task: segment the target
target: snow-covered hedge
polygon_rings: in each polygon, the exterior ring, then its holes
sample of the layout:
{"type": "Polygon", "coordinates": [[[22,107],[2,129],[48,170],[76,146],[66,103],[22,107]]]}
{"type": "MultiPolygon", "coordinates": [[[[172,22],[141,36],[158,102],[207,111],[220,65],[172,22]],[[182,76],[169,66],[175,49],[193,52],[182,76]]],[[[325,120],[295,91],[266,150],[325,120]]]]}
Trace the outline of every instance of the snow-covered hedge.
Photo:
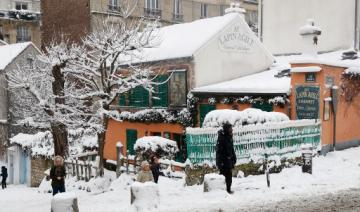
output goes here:
{"type": "Polygon", "coordinates": [[[179,111],[175,111],[164,109],[143,109],[145,110],[141,110],[134,113],[128,111],[124,111],[120,113],[116,111],[111,111],[111,112],[107,114],[114,119],[121,121],[139,122],[164,123],[179,123],[183,125],[184,126],[190,126],[192,125],[192,121],[191,114],[188,109],[183,109],[179,111]]]}
{"type": "Polygon", "coordinates": [[[221,110],[216,110],[209,112],[206,116],[204,120],[203,127],[208,128],[214,128],[221,127],[224,123],[229,122],[235,127],[240,127],[244,125],[264,123],[288,121],[289,117],[282,113],[276,112],[265,112],[258,109],[249,108],[242,111],[232,110],[227,109],[221,110]]]}
{"type": "MultiPolygon", "coordinates": [[[[11,138],[9,143],[19,145],[23,149],[28,152],[34,157],[40,156],[49,158],[54,156],[53,137],[51,131],[47,131],[43,132],[39,132],[35,134],[26,134],[20,133],[11,138]]],[[[90,131],[82,128],[75,130],[69,130],[68,135],[69,148],[69,152],[70,156],[72,155],[76,155],[83,152],[87,149],[92,149],[97,148],[97,136],[90,131]]]]}
{"type": "Polygon", "coordinates": [[[153,154],[155,154],[159,156],[159,157],[163,157],[167,158],[172,156],[177,152],[179,151],[176,142],[162,137],[156,136],[144,136],[146,137],[139,138],[136,142],[134,146],[134,149],[143,156],[143,158],[147,159],[148,158],[153,154]]]}
{"type": "Polygon", "coordinates": [[[343,74],[351,76],[360,76],[360,67],[351,67],[347,69],[346,69],[343,74]]]}

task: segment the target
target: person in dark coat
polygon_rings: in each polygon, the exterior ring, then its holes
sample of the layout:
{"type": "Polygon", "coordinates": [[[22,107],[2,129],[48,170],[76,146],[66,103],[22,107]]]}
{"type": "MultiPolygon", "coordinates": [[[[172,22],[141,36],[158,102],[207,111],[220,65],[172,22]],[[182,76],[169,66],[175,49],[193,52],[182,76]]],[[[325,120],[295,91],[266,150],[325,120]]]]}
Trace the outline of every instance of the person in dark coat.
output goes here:
{"type": "Polygon", "coordinates": [[[159,158],[155,155],[151,157],[151,170],[154,178],[154,182],[157,183],[158,183],[159,176],[162,175],[163,177],[163,173],[160,170],[160,165],[159,158]]]}
{"type": "Polygon", "coordinates": [[[236,160],[236,155],[234,150],[233,139],[233,134],[232,125],[229,123],[225,123],[222,128],[218,133],[218,138],[216,148],[216,164],[219,170],[220,170],[220,174],[224,175],[226,183],[226,188],[228,193],[232,194],[231,188],[232,180],[232,169],[234,168],[237,158],[236,160]]]}
{"type": "Polygon", "coordinates": [[[53,195],[55,195],[58,193],[66,192],[65,191],[65,184],[66,170],[63,163],[63,158],[60,156],[56,156],[54,159],[54,166],[51,168],[50,173],[50,177],[52,181],[51,183],[53,191],[53,195]]]}
{"type": "Polygon", "coordinates": [[[7,187],[6,182],[8,176],[7,169],[5,166],[2,166],[1,169],[1,173],[2,179],[1,183],[2,185],[2,189],[5,189],[7,187]]]}

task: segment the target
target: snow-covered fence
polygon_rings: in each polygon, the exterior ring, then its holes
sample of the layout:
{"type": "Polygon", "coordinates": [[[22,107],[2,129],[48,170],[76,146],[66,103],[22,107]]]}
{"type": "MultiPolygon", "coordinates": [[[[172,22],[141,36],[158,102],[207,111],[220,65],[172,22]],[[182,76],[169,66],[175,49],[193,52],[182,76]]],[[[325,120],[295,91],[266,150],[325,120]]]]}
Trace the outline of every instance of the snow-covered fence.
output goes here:
{"type": "Polygon", "coordinates": [[[78,180],[85,180],[86,182],[90,180],[91,178],[96,177],[99,175],[98,170],[99,169],[90,162],[75,160],[66,160],[64,163],[66,170],[67,174],[69,175],[76,176],[78,180]]]}
{"type": "MultiPolygon", "coordinates": [[[[239,162],[248,161],[252,158],[260,157],[264,157],[265,154],[282,156],[289,153],[300,152],[302,144],[311,144],[316,149],[320,145],[321,133],[321,123],[317,120],[297,120],[295,121],[289,121],[274,123],[252,125],[248,125],[233,129],[234,148],[239,162]]],[[[206,162],[214,162],[216,156],[215,149],[219,128],[186,128],[187,153],[188,159],[194,164],[200,164],[206,162]]]]}

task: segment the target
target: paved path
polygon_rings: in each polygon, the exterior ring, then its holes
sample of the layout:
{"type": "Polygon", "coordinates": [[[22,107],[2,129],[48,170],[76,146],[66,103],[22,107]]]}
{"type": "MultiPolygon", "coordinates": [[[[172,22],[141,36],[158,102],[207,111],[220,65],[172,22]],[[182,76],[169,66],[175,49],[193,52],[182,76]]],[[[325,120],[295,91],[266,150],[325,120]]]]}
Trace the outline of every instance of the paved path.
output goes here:
{"type": "Polygon", "coordinates": [[[360,189],[350,189],[348,190],[343,190],[335,193],[331,193],[323,195],[315,196],[304,197],[300,197],[296,199],[292,199],[281,201],[282,202],[271,203],[267,205],[254,205],[239,209],[238,211],[261,212],[318,212],[360,212],[360,189]]]}

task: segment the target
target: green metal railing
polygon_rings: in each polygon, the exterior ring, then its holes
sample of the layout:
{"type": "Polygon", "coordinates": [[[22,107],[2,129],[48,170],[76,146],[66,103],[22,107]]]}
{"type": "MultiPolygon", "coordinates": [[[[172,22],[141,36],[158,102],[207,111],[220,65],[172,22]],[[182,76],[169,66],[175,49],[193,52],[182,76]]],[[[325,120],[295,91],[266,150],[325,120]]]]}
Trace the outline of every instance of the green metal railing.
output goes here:
{"type": "MultiPolygon", "coordinates": [[[[267,124],[255,125],[249,125],[238,128],[234,128],[233,137],[235,150],[238,161],[249,160],[256,157],[262,157],[266,154],[270,156],[275,155],[283,156],[283,155],[300,151],[303,144],[310,144],[315,150],[321,145],[321,123],[317,120],[297,120],[295,121],[291,121],[267,124]]],[[[215,147],[218,135],[218,128],[186,128],[187,153],[188,159],[194,164],[202,163],[206,161],[211,162],[215,162],[215,147]]]]}

